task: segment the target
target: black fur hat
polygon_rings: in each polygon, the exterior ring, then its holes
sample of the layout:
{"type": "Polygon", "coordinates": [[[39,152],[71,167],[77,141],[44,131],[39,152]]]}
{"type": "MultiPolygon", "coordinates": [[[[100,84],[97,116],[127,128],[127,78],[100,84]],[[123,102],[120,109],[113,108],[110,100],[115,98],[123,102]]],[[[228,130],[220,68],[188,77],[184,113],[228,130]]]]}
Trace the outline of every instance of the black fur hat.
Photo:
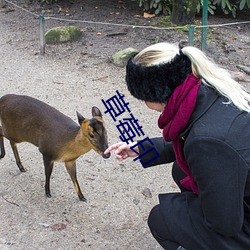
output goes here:
{"type": "Polygon", "coordinates": [[[151,102],[161,103],[165,103],[170,96],[173,92],[175,88],[181,84],[191,72],[191,60],[180,51],[181,53],[176,55],[170,62],[163,64],[151,66],[146,66],[139,64],[135,64],[133,59],[135,55],[130,58],[127,64],[126,69],[126,81],[129,92],[130,90],[131,95],[140,100],[151,102]]]}

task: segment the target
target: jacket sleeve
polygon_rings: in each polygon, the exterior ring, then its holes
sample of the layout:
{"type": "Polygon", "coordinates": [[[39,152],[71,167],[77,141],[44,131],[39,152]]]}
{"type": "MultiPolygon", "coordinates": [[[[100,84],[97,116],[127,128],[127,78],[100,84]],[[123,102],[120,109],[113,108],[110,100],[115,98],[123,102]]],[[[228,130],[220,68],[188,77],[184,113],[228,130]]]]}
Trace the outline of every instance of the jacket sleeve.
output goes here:
{"type": "Polygon", "coordinates": [[[212,138],[201,137],[190,139],[184,147],[184,153],[193,176],[198,186],[199,192],[198,196],[204,216],[205,222],[210,229],[215,231],[218,233],[228,237],[237,235],[243,226],[244,214],[244,207],[243,203],[245,186],[248,172],[248,167],[246,163],[234,148],[227,144],[226,142],[212,138]]]}
{"type": "Polygon", "coordinates": [[[171,142],[166,142],[163,137],[159,137],[155,138],[150,139],[152,143],[151,142],[147,140],[142,143],[144,144],[140,144],[141,141],[138,141],[139,153],[140,156],[144,153],[146,154],[140,157],[141,163],[148,163],[144,165],[142,164],[144,168],[145,168],[162,164],[170,163],[174,161],[175,161],[175,154],[173,148],[173,146],[171,142]],[[159,155],[158,157],[151,161],[150,160],[154,158],[156,154],[153,150],[147,153],[145,153],[154,147],[155,149],[159,155]]]}

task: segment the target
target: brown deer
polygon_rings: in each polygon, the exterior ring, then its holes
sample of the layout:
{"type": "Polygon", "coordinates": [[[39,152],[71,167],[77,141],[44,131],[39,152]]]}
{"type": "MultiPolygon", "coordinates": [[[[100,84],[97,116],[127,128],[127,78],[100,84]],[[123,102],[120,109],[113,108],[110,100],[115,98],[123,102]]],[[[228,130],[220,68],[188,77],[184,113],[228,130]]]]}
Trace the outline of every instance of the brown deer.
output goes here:
{"type": "Polygon", "coordinates": [[[54,162],[64,162],[67,170],[72,180],[80,201],[86,201],[78,183],[76,173],[76,161],[78,157],[93,149],[104,158],[109,158],[111,154],[103,154],[108,147],[108,143],[107,134],[101,112],[97,107],[92,107],[92,114],[93,118],[89,119],[84,118],[81,114],[77,112],[78,121],[80,126],[71,119],[56,109],[43,102],[28,96],[9,94],[0,98],[0,119],[1,123],[0,130],[0,147],[1,151],[0,158],[5,157],[4,141],[3,137],[7,138],[10,142],[17,164],[21,172],[26,172],[20,160],[16,143],[28,142],[38,147],[43,156],[46,180],[45,183],[45,192],[47,197],[51,197],[50,188],[50,178],[52,173],[54,162]]]}

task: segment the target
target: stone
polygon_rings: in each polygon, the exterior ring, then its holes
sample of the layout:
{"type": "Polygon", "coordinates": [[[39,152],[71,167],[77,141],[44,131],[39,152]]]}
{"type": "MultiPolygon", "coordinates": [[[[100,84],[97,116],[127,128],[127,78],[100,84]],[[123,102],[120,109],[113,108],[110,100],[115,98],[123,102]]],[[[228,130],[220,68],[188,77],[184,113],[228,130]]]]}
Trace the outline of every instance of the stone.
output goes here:
{"type": "Polygon", "coordinates": [[[139,52],[135,49],[130,47],[119,51],[112,56],[113,63],[117,66],[121,67],[125,67],[130,57],[139,52]]]}
{"type": "Polygon", "coordinates": [[[79,27],[75,26],[62,26],[60,27],[56,27],[49,30],[45,33],[45,42],[48,44],[57,44],[61,43],[77,41],[82,35],[82,32],[79,27]]]}
{"type": "Polygon", "coordinates": [[[143,195],[148,198],[152,198],[152,194],[150,189],[148,188],[144,188],[142,192],[143,195]]]}
{"type": "Polygon", "coordinates": [[[0,0],[0,8],[4,8],[5,6],[5,1],[4,0],[0,0]]]}

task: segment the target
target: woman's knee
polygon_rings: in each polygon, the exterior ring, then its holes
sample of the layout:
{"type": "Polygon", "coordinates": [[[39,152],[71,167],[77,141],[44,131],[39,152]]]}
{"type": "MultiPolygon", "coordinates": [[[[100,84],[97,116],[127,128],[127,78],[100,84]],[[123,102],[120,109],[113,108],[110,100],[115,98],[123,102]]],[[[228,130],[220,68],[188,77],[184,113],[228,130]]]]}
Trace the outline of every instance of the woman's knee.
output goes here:
{"type": "Polygon", "coordinates": [[[156,230],[158,227],[158,221],[160,216],[159,212],[160,214],[160,205],[155,205],[157,206],[153,207],[149,215],[148,220],[148,225],[151,231],[151,232],[156,230]]]}
{"type": "Polygon", "coordinates": [[[178,249],[176,248],[180,245],[176,243],[168,229],[164,221],[164,219],[160,210],[160,206],[159,204],[152,208],[152,209],[149,215],[148,220],[148,225],[153,236],[164,249],[178,249]]]}

